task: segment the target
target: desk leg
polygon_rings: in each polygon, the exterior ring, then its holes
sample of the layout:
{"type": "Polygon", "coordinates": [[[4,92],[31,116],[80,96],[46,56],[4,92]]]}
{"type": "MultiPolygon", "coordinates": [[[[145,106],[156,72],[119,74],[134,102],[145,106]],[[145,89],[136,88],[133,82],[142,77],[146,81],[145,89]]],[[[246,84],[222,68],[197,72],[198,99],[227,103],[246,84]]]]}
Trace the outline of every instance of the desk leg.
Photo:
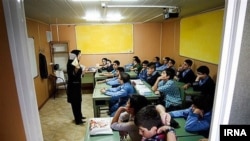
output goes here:
{"type": "Polygon", "coordinates": [[[93,107],[94,117],[98,117],[97,110],[96,100],[93,99],[93,107]]]}

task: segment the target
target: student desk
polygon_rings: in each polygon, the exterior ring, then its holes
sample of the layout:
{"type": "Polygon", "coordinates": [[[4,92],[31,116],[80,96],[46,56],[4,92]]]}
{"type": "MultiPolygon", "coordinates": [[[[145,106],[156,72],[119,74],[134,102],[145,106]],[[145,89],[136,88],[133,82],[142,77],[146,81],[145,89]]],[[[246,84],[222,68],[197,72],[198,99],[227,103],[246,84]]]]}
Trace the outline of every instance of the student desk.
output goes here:
{"type": "MultiPolygon", "coordinates": [[[[105,76],[101,74],[106,72],[108,71],[103,71],[102,73],[96,72],[94,78],[95,78],[95,82],[99,80],[107,79],[108,77],[109,76],[105,76]]],[[[137,74],[133,71],[128,71],[130,72],[125,72],[129,74],[131,79],[137,78],[137,74]]]]}
{"type": "MultiPolygon", "coordinates": [[[[144,95],[147,99],[151,101],[158,100],[160,96],[161,95],[156,95],[152,90],[151,85],[150,85],[146,82],[145,81],[141,81],[142,85],[143,85],[149,89],[151,91],[149,92],[141,93],[139,89],[135,86],[134,87],[137,93],[141,95],[144,95]]],[[[135,85],[139,85],[141,84],[137,84],[135,85]]],[[[138,78],[137,80],[139,80],[138,78]]]]}
{"type": "Polygon", "coordinates": [[[194,136],[198,136],[198,134],[196,133],[187,132],[185,129],[185,124],[186,120],[183,118],[172,118],[177,122],[178,122],[180,127],[179,128],[175,128],[176,134],[176,135],[178,138],[181,137],[194,136]]]}
{"type": "Polygon", "coordinates": [[[180,141],[199,141],[201,139],[206,138],[200,135],[196,135],[194,136],[189,136],[181,137],[177,137],[177,140],[180,141]]]}
{"type": "MultiPolygon", "coordinates": [[[[110,99],[110,96],[108,96],[104,94],[103,94],[100,92],[101,88],[110,88],[110,86],[105,84],[106,83],[102,83],[100,84],[96,84],[95,88],[93,92],[92,98],[93,102],[93,105],[94,117],[98,117],[99,116],[98,113],[98,107],[99,105],[103,105],[107,103],[110,99]]],[[[146,93],[148,94],[144,96],[150,101],[158,100],[159,96],[160,95],[157,95],[152,92],[153,93],[146,93]]]]}
{"type": "Polygon", "coordinates": [[[88,122],[86,124],[86,131],[84,141],[120,141],[120,139],[119,132],[117,131],[113,131],[113,134],[111,135],[98,135],[90,136],[89,131],[89,119],[88,122]]]}
{"type": "Polygon", "coordinates": [[[176,85],[178,86],[180,90],[183,103],[183,106],[185,106],[186,102],[186,96],[198,96],[202,93],[199,91],[195,91],[194,92],[193,87],[189,87],[189,88],[185,90],[182,88],[185,84],[185,83],[177,81],[175,81],[176,85]]]}

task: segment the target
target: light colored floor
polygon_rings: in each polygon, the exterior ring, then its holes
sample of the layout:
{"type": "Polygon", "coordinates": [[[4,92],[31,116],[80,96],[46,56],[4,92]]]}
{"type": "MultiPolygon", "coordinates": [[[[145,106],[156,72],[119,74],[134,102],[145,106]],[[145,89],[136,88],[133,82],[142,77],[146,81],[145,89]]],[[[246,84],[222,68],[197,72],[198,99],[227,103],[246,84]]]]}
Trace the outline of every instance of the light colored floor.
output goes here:
{"type": "MultiPolygon", "coordinates": [[[[45,105],[41,108],[39,112],[44,141],[84,141],[84,138],[86,125],[75,125],[73,121],[73,115],[72,111],[71,106],[67,101],[66,95],[65,91],[61,90],[60,90],[55,99],[51,98],[47,101],[45,105]]],[[[82,97],[83,101],[82,102],[82,108],[83,116],[85,116],[88,118],[92,118],[93,116],[93,111],[92,94],[83,94],[82,97]]]]}

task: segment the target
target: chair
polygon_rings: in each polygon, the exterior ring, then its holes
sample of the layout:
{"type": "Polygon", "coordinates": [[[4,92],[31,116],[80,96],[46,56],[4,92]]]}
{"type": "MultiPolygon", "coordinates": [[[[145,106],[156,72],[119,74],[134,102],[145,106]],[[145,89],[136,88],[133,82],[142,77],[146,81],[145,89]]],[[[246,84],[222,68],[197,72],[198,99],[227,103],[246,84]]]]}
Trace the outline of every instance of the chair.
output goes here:
{"type": "Polygon", "coordinates": [[[55,71],[55,74],[50,74],[50,79],[51,77],[54,81],[55,90],[53,94],[54,98],[55,99],[57,91],[59,91],[57,90],[61,88],[65,89],[66,93],[67,91],[67,82],[64,75],[64,72],[60,70],[55,71]]]}

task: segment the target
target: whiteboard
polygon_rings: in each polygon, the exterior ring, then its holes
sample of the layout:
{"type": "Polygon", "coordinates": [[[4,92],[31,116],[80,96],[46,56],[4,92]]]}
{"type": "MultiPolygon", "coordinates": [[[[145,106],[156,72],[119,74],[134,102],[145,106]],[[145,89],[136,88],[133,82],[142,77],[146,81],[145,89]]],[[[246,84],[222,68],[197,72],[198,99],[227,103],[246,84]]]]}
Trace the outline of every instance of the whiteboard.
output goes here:
{"type": "Polygon", "coordinates": [[[34,43],[34,39],[32,38],[28,38],[28,57],[29,57],[31,73],[33,78],[37,76],[38,76],[37,66],[36,59],[35,48],[34,43]]]}

